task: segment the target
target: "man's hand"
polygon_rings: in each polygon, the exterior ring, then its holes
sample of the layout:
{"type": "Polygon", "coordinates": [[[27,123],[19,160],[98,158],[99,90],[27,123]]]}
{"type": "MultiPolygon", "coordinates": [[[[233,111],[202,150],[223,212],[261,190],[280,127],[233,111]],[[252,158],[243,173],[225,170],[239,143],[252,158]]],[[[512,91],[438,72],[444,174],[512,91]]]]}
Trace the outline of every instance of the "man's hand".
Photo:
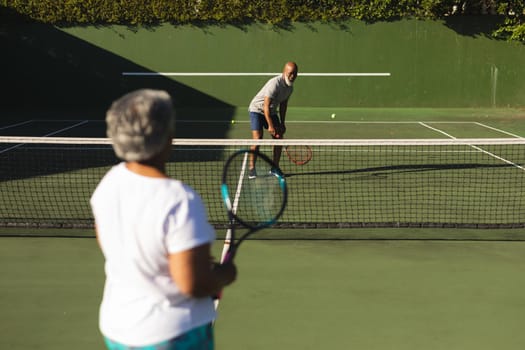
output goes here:
{"type": "Polygon", "coordinates": [[[271,136],[276,139],[281,139],[284,134],[286,130],[286,128],[284,126],[280,125],[279,126],[275,128],[275,133],[271,136]]]}
{"type": "Polygon", "coordinates": [[[270,136],[271,134],[274,138],[277,132],[273,125],[269,125],[268,127],[268,131],[270,134],[270,136]]]}

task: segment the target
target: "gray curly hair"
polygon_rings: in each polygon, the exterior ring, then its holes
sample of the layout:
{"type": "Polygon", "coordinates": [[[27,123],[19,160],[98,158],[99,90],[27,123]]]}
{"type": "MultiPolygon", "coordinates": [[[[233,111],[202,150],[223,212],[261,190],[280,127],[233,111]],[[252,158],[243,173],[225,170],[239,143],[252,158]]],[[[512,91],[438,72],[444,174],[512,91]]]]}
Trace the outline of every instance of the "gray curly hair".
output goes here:
{"type": "Polygon", "coordinates": [[[129,93],[114,101],[106,114],[107,136],[112,139],[113,147],[117,156],[125,161],[144,161],[150,159],[162,151],[168,140],[173,135],[175,118],[173,110],[172,100],[168,93],[162,90],[142,89],[129,93]]]}

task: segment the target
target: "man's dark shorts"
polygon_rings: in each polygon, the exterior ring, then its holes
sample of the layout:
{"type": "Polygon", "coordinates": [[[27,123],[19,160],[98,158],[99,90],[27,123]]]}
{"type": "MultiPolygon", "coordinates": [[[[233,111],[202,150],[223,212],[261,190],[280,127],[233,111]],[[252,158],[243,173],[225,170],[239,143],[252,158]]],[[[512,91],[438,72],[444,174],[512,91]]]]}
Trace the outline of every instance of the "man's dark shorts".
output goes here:
{"type": "MultiPolygon", "coordinates": [[[[250,112],[251,130],[263,131],[263,128],[268,129],[268,124],[263,114],[255,112],[250,112]]],[[[272,115],[271,117],[273,122],[274,128],[278,128],[281,124],[278,116],[276,115],[272,115]]]]}

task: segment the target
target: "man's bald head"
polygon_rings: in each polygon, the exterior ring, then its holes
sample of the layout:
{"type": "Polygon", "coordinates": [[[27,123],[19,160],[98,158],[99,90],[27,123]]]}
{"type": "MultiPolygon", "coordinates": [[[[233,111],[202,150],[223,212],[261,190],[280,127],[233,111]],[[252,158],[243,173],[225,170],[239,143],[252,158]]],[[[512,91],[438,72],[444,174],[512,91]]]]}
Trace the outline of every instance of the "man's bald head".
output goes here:
{"type": "Polygon", "coordinates": [[[297,77],[298,71],[298,67],[296,63],[291,61],[286,63],[283,69],[283,77],[285,81],[288,86],[292,86],[294,81],[297,77]]]}

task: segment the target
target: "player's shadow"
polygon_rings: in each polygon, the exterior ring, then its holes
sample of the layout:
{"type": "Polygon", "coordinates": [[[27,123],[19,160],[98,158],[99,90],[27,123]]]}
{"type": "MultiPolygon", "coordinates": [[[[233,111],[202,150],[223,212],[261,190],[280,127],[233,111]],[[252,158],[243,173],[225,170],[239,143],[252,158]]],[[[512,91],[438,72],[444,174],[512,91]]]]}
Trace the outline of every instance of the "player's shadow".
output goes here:
{"type": "MultiPolygon", "coordinates": [[[[0,61],[3,69],[1,89],[3,118],[2,124],[6,125],[33,119],[62,120],[104,120],[105,113],[112,101],[126,93],[139,88],[150,88],[167,90],[173,98],[179,120],[214,120],[213,128],[196,127],[190,123],[178,123],[176,130],[176,137],[195,138],[223,138],[228,131],[234,110],[234,106],[196,89],[164,76],[123,76],[123,72],[151,72],[148,68],[138,65],[130,60],[67,33],[51,25],[44,24],[31,20],[4,7],[0,7],[0,43],[2,50],[0,61]]],[[[95,134],[82,136],[105,137],[104,129],[95,134]]],[[[152,55],[150,51],[143,55],[152,55]]],[[[38,132],[33,131],[33,137],[38,132]]]]}
{"type": "MultiPolygon", "coordinates": [[[[457,164],[452,163],[448,164],[413,164],[397,165],[376,167],[362,168],[358,169],[317,171],[304,172],[288,173],[284,174],[286,178],[300,176],[312,176],[345,175],[362,174],[371,179],[378,179],[383,178],[391,174],[437,171],[450,170],[460,170],[486,168],[506,168],[515,166],[510,164],[493,164],[473,163],[457,164]]],[[[342,179],[348,181],[361,180],[364,178],[362,177],[350,177],[342,179]]]]}

